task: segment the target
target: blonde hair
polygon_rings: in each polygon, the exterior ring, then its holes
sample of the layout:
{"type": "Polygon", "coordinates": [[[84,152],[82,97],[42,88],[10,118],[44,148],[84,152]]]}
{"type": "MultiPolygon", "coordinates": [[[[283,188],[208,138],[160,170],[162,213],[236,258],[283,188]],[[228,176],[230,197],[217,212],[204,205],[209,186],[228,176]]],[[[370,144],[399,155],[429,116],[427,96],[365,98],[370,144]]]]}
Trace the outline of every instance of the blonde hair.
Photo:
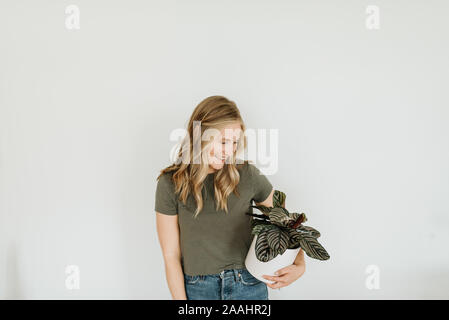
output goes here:
{"type": "Polygon", "coordinates": [[[164,173],[173,172],[172,180],[175,186],[175,193],[179,195],[179,199],[185,204],[190,193],[192,193],[197,203],[197,207],[194,217],[196,218],[199,213],[203,208],[202,190],[203,186],[203,182],[207,177],[209,168],[208,155],[212,141],[203,141],[201,138],[201,146],[199,154],[197,156],[201,158],[193,161],[195,155],[193,154],[194,142],[193,144],[194,133],[202,137],[205,130],[210,129],[221,129],[227,125],[233,123],[239,123],[242,130],[239,137],[237,146],[230,160],[226,161],[223,167],[214,174],[214,191],[216,202],[216,210],[222,209],[228,214],[227,200],[228,196],[233,192],[239,197],[237,186],[240,180],[240,175],[236,167],[248,163],[246,162],[236,164],[236,155],[247,146],[247,140],[244,134],[245,126],[240,114],[239,110],[234,102],[222,96],[210,96],[199,103],[192,113],[188,124],[186,137],[183,141],[179,150],[175,163],[162,170],[157,178],[158,180],[164,173]],[[194,121],[201,121],[201,133],[196,125],[194,128],[194,121]],[[187,161],[180,161],[184,156],[187,161]]]}

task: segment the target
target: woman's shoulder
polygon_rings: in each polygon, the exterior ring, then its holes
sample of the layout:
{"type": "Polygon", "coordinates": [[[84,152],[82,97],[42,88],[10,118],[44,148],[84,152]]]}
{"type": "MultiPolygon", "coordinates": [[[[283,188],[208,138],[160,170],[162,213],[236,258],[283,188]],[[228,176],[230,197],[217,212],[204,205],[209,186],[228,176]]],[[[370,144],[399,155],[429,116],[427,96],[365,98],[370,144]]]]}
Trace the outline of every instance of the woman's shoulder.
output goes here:
{"type": "Polygon", "coordinates": [[[240,168],[248,170],[253,170],[255,167],[255,165],[253,161],[251,160],[240,160],[240,163],[237,163],[236,166],[238,168],[240,168]]]}
{"type": "Polygon", "coordinates": [[[161,172],[157,178],[157,185],[160,186],[165,189],[172,190],[174,189],[173,174],[175,172],[171,171],[169,172],[161,172]]]}
{"type": "Polygon", "coordinates": [[[239,173],[245,175],[249,176],[252,176],[255,170],[257,169],[254,164],[251,160],[242,160],[242,163],[236,164],[236,168],[241,172],[239,173]]]}
{"type": "MultiPolygon", "coordinates": [[[[235,165],[240,174],[246,176],[252,176],[257,169],[251,160],[240,160],[235,165]]],[[[157,178],[159,184],[172,187],[174,186],[173,175],[175,171],[164,171],[166,172],[161,171],[161,172],[157,178]]]]}

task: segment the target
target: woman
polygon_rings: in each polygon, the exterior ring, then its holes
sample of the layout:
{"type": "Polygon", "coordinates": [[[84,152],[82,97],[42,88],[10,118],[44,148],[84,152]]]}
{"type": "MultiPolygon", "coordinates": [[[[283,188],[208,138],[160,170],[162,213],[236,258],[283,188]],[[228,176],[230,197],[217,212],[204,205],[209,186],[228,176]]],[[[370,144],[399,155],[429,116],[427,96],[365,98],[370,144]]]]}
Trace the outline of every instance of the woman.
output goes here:
{"type": "MultiPolygon", "coordinates": [[[[155,202],[158,236],[163,254],[168,285],[174,299],[205,300],[232,300],[239,299],[268,300],[268,296],[267,284],[253,277],[245,268],[244,261],[252,241],[251,228],[251,217],[244,213],[252,211],[251,202],[271,207],[274,190],[268,179],[251,163],[237,159],[236,155],[246,147],[245,126],[235,103],[221,96],[212,96],[203,100],[195,109],[188,124],[187,133],[174,164],[162,170],[158,178],[155,202]]],[[[293,265],[282,269],[278,277],[264,277],[275,282],[268,287],[277,288],[287,285],[301,276],[305,269],[302,249],[293,265]]]]}

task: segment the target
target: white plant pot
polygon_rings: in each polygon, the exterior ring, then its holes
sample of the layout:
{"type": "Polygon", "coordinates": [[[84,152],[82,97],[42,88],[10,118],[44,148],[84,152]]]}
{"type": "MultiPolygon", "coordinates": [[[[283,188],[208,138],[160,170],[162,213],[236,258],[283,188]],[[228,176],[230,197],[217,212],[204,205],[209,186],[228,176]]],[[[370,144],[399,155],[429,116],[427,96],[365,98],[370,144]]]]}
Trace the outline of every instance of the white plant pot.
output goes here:
{"type": "Polygon", "coordinates": [[[254,236],[252,242],[245,260],[245,264],[246,268],[253,276],[259,280],[271,284],[275,282],[266,279],[261,276],[266,275],[275,276],[274,272],[280,269],[290,265],[295,261],[297,255],[301,248],[299,247],[295,249],[288,249],[281,255],[278,254],[275,258],[267,262],[263,262],[258,259],[255,251],[255,247],[257,236],[254,236]]]}

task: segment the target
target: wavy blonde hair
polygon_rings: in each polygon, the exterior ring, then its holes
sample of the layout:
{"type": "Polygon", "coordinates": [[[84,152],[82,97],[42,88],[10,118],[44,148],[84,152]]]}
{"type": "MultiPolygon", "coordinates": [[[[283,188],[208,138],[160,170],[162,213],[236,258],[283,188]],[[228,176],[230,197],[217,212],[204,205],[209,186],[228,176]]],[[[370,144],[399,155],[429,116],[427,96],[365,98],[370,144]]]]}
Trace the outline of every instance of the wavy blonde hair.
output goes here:
{"type": "Polygon", "coordinates": [[[220,130],[230,124],[239,123],[241,127],[241,131],[237,146],[229,160],[225,162],[222,168],[214,174],[214,191],[216,202],[216,210],[222,209],[228,214],[227,200],[229,195],[233,192],[239,197],[237,186],[240,180],[240,175],[236,167],[249,162],[236,163],[236,154],[244,150],[247,145],[247,140],[244,132],[246,128],[241,116],[239,110],[234,102],[222,96],[210,96],[201,101],[194,110],[191,116],[188,124],[186,136],[181,144],[175,163],[162,170],[157,178],[158,180],[164,173],[173,172],[173,180],[175,187],[175,193],[179,195],[179,199],[185,204],[190,193],[192,193],[197,205],[194,217],[196,218],[199,213],[203,208],[203,201],[202,194],[203,182],[207,177],[209,168],[208,155],[211,150],[212,140],[204,141],[200,138],[201,144],[200,149],[197,155],[193,154],[194,142],[194,129],[196,134],[202,137],[205,130],[212,129],[220,130]],[[194,121],[201,121],[201,133],[198,126],[194,126],[194,121]]]}

